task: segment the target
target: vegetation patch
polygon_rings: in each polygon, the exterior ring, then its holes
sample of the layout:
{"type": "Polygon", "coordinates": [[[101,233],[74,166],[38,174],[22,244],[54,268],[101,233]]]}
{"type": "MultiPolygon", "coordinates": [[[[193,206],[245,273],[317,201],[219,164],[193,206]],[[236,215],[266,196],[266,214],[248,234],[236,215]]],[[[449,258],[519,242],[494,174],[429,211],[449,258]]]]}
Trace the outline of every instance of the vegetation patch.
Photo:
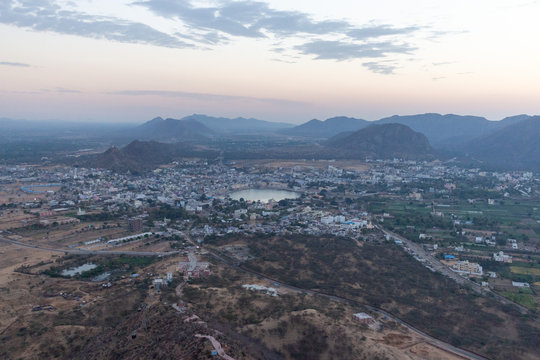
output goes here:
{"type": "Polygon", "coordinates": [[[520,290],[520,292],[518,293],[509,292],[507,291],[502,293],[502,295],[511,300],[522,305],[527,307],[531,309],[536,309],[537,305],[535,301],[534,296],[532,295],[530,290],[528,291],[529,292],[520,290]]]}
{"type": "Polygon", "coordinates": [[[517,274],[529,275],[533,275],[540,276],[540,269],[536,268],[528,267],[524,267],[510,266],[511,272],[517,274]]]}
{"type": "Polygon", "coordinates": [[[428,270],[397,246],[380,243],[365,243],[359,248],[352,239],[329,236],[320,237],[299,235],[275,236],[260,235],[243,239],[257,259],[245,262],[246,267],[288,284],[354,300],[384,309],[415,326],[440,339],[476,352],[483,352],[491,358],[500,359],[515,358],[517,349],[522,353],[538,353],[537,347],[526,347],[520,334],[503,337],[499,334],[507,334],[506,328],[523,328],[522,324],[529,324],[537,341],[540,342],[540,327],[531,319],[518,317],[518,311],[512,306],[504,306],[490,297],[483,297],[443,276],[428,270]]]}

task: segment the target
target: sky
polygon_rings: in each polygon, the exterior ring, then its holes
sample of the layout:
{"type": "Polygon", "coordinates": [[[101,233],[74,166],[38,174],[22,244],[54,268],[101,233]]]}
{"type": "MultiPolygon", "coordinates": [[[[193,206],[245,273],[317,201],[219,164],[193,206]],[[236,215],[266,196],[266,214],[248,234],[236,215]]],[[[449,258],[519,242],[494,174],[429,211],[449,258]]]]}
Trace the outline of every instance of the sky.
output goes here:
{"type": "Polygon", "coordinates": [[[157,116],[179,118],[193,113],[231,117],[252,117],[265,120],[297,123],[336,116],[349,116],[371,120],[389,116],[432,112],[483,116],[495,121],[516,114],[540,114],[540,43],[539,0],[467,0],[439,1],[428,0],[326,1],[312,0],[228,1],[166,0],[0,0],[0,117],[38,120],[43,119],[104,122],[114,121],[139,123],[157,116]]]}

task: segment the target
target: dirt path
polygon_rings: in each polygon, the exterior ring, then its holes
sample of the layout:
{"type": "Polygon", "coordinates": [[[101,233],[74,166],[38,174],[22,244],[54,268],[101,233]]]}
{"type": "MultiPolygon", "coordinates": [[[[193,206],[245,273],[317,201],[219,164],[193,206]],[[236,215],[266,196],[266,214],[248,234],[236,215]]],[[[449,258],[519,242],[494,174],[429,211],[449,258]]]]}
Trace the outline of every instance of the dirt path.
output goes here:
{"type": "Polygon", "coordinates": [[[44,247],[37,245],[33,245],[18,241],[9,239],[4,237],[0,236],[0,242],[11,244],[34,249],[39,250],[55,252],[67,253],[77,255],[119,255],[142,256],[166,256],[176,254],[178,253],[178,251],[168,252],[148,252],[126,251],[109,251],[73,249],[64,249],[50,248],[44,247]]]}
{"type": "Polygon", "coordinates": [[[197,334],[194,336],[201,338],[205,338],[209,339],[214,347],[218,354],[218,355],[227,360],[235,360],[235,359],[227,355],[222,348],[221,344],[217,341],[214,337],[206,335],[197,334]]]}

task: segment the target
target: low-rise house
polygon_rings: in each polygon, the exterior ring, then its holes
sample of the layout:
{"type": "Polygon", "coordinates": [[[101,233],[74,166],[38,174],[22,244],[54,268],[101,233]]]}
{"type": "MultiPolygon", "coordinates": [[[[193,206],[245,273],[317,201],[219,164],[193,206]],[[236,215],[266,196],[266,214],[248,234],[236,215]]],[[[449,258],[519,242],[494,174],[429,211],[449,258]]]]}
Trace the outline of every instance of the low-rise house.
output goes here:
{"type": "Polygon", "coordinates": [[[497,252],[499,253],[494,253],[493,256],[494,261],[508,263],[512,263],[512,256],[504,254],[504,252],[502,251],[497,252]]]}
{"type": "Polygon", "coordinates": [[[479,276],[483,275],[483,271],[482,266],[476,263],[472,263],[467,260],[463,260],[465,261],[458,261],[451,266],[451,269],[455,272],[460,273],[458,274],[474,275],[479,276]]]}

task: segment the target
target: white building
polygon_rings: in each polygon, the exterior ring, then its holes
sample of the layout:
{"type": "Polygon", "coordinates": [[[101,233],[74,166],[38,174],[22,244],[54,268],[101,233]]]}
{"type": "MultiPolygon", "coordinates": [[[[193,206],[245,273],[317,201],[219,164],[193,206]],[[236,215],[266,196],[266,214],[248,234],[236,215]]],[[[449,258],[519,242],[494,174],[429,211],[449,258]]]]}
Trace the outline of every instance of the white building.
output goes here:
{"type": "Polygon", "coordinates": [[[326,224],[324,225],[328,225],[334,222],[334,217],[332,216],[326,216],[321,218],[321,223],[326,224]]]}
{"type": "Polygon", "coordinates": [[[247,214],[247,209],[239,209],[234,211],[234,217],[236,218],[240,218],[242,214],[243,215],[247,214]]]}
{"type": "Polygon", "coordinates": [[[361,312],[362,313],[357,313],[353,314],[353,315],[355,319],[356,320],[363,323],[369,323],[374,321],[373,317],[368,314],[361,312]]]}
{"type": "Polygon", "coordinates": [[[339,215],[334,217],[334,222],[337,223],[344,223],[345,221],[345,217],[341,215],[339,215]]]}
{"type": "Polygon", "coordinates": [[[508,255],[505,255],[503,251],[499,251],[498,253],[494,253],[493,256],[494,261],[508,263],[512,263],[512,256],[508,255]]]}
{"type": "Polygon", "coordinates": [[[471,263],[467,260],[463,260],[465,261],[459,261],[452,265],[452,270],[460,274],[472,275],[476,275],[480,276],[483,275],[483,271],[482,266],[476,263],[471,263]]]}

